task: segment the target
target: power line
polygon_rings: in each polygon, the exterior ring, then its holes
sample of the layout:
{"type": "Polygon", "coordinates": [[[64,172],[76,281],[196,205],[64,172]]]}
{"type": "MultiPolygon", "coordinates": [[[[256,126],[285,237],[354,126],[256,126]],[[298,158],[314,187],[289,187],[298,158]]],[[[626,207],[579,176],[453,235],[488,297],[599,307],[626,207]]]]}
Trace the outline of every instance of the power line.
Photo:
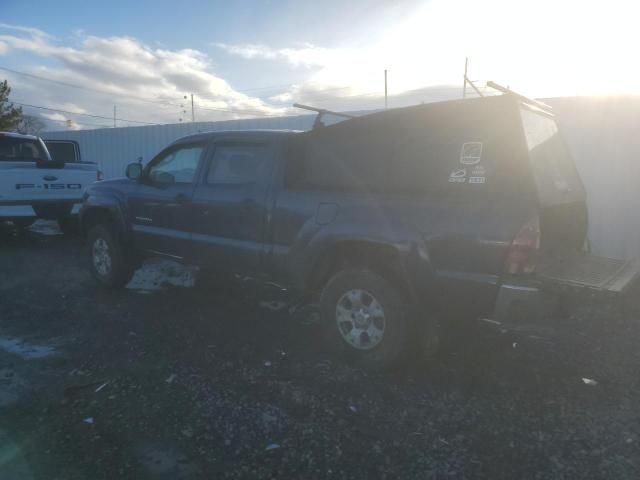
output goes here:
{"type": "Polygon", "coordinates": [[[7,71],[19,75],[64,86],[66,87],[79,89],[91,92],[123,98],[127,98],[142,102],[160,104],[180,107],[182,105],[171,103],[166,101],[147,99],[139,97],[111,92],[105,90],[95,89],[75,84],[64,82],[19,71],[0,66],[0,70],[7,71]]]}
{"type": "MultiPolygon", "coordinates": [[[[343,90],[351,88],[354,88],[351,86],[344,86],[340,87],[334,87],[322,89],[320,92],[328,92],[332,91],[343,90]]],[[[254,98],[263,99],[261,100],[267,99],[275,95],[273,94],[267,94],[269,95],[255,96],[251,96],[254,98]]],[[[294,87],[297,85],[295,84],[283,84],[282,87],[294,87]]],[[[247,90],[237,90],[240,92],[245,92],[249,90],[247,90]]],[[[197,95],[199,95],[203,97],[207,96],[201,93],[197,95]]],[[[288,93],[290,92],[286,92],[284,93],[288,93]]]]}
{"type": "MultiPolygon", "coordinates": [[[[80,89],[92,92],[123,98],[129,98],[138,101],[178,107],[182,107],[185,105],[156,99],[146,99],[141,97],[123,94],[87,87],[80,85],[60,81],[3,67],[0,68],[2,70],[27,77],[56,84],[67,87],[80,89]]],[[[312,93],[311,96],[317,96],[327,92],[342,90],[353,88],[352,86],[342,86],[340,87],[326,88],[312,93]]],[[[282,87],[292,87],[296,84],[282,84],[268,87],[257,87],[249,89],[239,90],[235,90],[238,92],[244,92],[254,90],[268,89],[282,87]]],[[[210,93],[198,92],[192,92],[197,96],[212,101],[216,101],[209,97],[210,93]]],[[[459,87],[451,86],[444,86],[433,90],[455,90],[459,87]]],[[[356,96],[368,95],[369,93],[340,97],[345,98],[356,96]]],[[[402,93],[428,88],[430,87],[422,87],[416,89],[408,90],[402,93]]],[[[274,95],[266,95],[264,97],[256,96],[253,98],[267,98],[274,95]]],[[[257,110],[253,112],[264,113],[257,110]]],[[[253,110],[245,110],[249,113],[253,110]]],[[[370,94],[379,93],[377,91],[370,94]]]]}
{"type": "MultiPolygon", "coordinates": [[[[38,80],[52,83],[69,88],[74,88],[119,98],[126,98],[141,102],[184,108],[184,104],[172,103],[167,101],[147,99],[135,96],[120,94],[103,90],[97,89],[51,79],[15,70],[0,66],[0,70],[8,71],[15,74],[38,80]]],[[[241,114],[251,114],[273,116],[265,112],[257,110],[242,110],[230,108],[219,108],[207,107],[208,109],[216,111],[222,111],[241,114]]]]}
{"type": "MultiPolygon", "coordinates": [[[[391,98],[401,96],[415,92],[425,91],[423,93],[442,93],[446,92],[459,91],[459,87],[453,86],[443,86],[439,87],[422,87],[403,91],[389,97],[391,98]]],[[[366,92],[358,94],[335,97],[324,97],[332,103],[340,102],[340,101],[348,99],[357,98],[376,95],[382,97],[384,93],[377,90],[376,91],[366,92]]],[[[304,95],[305,99],[312,98],[319,98],[315,95],[304,95]]],[[[478,87],[482,90],[487,90],[487,87],[478,87]]],[[[320,98],[321,102],[322,98],[320,98]]]]}
{"type": "MultiPolygon", "coordinates": [[[[377,90],[373,91],[356,94],[341,96],[331,96],[317,95],[316,93],[308,94],[303,94],[304,99],[317,99],[321,100],[325,98],[333,102],[337,102],[342,100],[376,95],[382,97],[384,96],[384,92],[377,90]]],[[[404,91],[388,96],[391,97],[395,97],[409,93],[425,90],[425,93],[433,93],[453,91],[458,91],[460,87],[448,86],[441,87],[422,87],[404,91]]]]}
{"type": "MultiPolygon", "coordinates": [[[[184,108],[184,104],[172,103],[167,101],[147,99],[135,96],[121,94],[51,79],[27,73],[0,66],[0,70],[2,70],[30,78],[55,84],[69,88],[74,88],[115,97],[131,99],[135,101],[174,107],[184,108]]],[[[353,88],[350,86],[328,88],[314,92],[303,94],[305,99],[326,99],[333,103],[355,98],[377,95],[381,95],[380,91],[367,92],[358,94],[334,97],[336,96],[322,95],[329,92],[353,88]]],[[[216,107],[212,107],[196,104],[201,110],[232,113],[243,115],[256,115],[264,117],[278,117],[288,113],[270,113],[259,110],[216,107]]],[[[19,105],[34,108],[94,118],[111,120],[111,117],[68,111],[46,107],[15,102],[19,105]]],[[[449,86],[442,87],[423,87],[402,92],[401,95],[421,90],[427,90],[431,93],[455,90],[459,87],[449,86]]],[[[135,120],[119,119],[126,122],[147,125],[157,125],[157,122],[147,122],[135,120]]],[[[193,93],[205,100],[217,101],[201,93],[193,93]]],[[[257,87],[253,90],[273,88],[278,86],[271,87],[257,87]]],[[[294,86],[294,84],[285,84],[281,86],[294,86]]],[[[253,97],[257,99],[266,97],[253,97]]],[[[301,92],[296,92],[299,97],[301,92]]],[[[293,94],[294,99],[297,94],[293,94]]],[[[253,89],[245,89],[248,91],[253,89]]]]}
{"type": "MultiPolygon", "coordinates": [[[[231,109],[211,107],[206,107],[201,104],[196,104],[197,107],[202,110],[215,111],[227,112],[232,113],[245,114],[249,115],[254,114],[263,116],[268,117],[276,117],[283,115],[279,113],[270,113],[264,112],[257,110],[247,110],[231,109]]],[[[206,100],[212,100],[204,98],[206,100]]]]}
{"type": "MultiPolygon", "coordinates": [[[[75,112],[47,107],[35,105],[28,104],[15,101],[11,102],[21,106],[62,113],[73,115],[84,116],[94,118],[111,120],[114,117],[110,117],[97,115],[79,112],[75,112]]],[[[158,125],[158,123],[151,122],[147,122],[135,120],[131,120],[122,118],[118,118],[118,120],[124,121],[129,123],[133,123],[147,125],[158,125]]]]}

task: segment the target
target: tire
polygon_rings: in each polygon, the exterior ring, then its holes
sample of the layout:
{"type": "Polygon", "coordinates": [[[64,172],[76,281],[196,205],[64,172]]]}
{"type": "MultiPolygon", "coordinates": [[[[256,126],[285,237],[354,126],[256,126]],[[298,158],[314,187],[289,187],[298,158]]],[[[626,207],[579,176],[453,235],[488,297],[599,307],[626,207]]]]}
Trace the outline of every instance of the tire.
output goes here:
{"type": "Polygon", "coordinates": [[[88,232],[87,247],[87,254],[89,263],[89,267],[93,277],[103,286],[110,288],[116,288],[125,286],[130,280],[134,272],[134,267],[133,263],[128,261],[125,251],[122,244],[115,234],[112,229],[105,225],[96,225],[88,232]]]}
{"type": "Polygon", "coordinates": [[[29,228],[36,220],[36,218],[28,217],[24,217],[26,218],[15,218],[11,221],[16,229],[23,230],[29,228]]]}
{"type": "Polygon", "coordinates": [[[408,309],[397,289],[387,280],[375,272],[361,269],[347,269],[338,272],[328,281],[322,292],[320,302],[321,321],[326,330],[326,337],[331,349],[362,367],[374,370],[384,370],[396,365],[407,348],[408,316],[408,309]]]}
{"type": "Polygon", "coordinates": [[[69,215],[61,218],[57,220],[57,224],[64,235],[69,236],[77,235],[80,229],[79,226],[79,220],[77,216],[73,216],[69,215]]]}

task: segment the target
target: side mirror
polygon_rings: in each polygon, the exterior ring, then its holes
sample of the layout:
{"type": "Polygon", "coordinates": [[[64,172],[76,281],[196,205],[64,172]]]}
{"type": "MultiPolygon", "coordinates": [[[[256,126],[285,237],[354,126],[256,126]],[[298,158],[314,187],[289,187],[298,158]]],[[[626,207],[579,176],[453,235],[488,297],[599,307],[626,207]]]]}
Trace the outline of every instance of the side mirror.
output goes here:
{"type": "Polygon", "coordinates": [[[138,180],[141,177],[142,173],[142,165],[139,163],[130,163],[126,168],[126,176],[130,179],[134,180],[138,180]]]}

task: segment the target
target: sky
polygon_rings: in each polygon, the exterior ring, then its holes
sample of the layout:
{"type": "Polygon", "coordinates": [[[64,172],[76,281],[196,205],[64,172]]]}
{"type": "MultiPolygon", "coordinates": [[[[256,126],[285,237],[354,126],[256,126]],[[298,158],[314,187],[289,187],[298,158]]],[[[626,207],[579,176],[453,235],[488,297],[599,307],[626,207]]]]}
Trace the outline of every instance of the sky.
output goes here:
{"type": "Polygon", "coordinates": [[[288,115],[302,113],[291,105],[296,102],[345,111],[384,107],[384,69],[388,71],[389,107],[395,107],[430,101],[461,98],[465,58],[469,58],[469,77],[485,92],[484,83],[490,79],[530,96],[541,97],[601,94],[640,93],[636,52],[638,43],[637,20],[640,9],[631,1],[515,0],[435,0],[211,1],[198,0],[138,2],[132,0],[78,1],[0,0],[0,79],[7,78],[13,90],[11,99],[24,105],[23,110],[46,121],[49,130],[64,129],[69,118],[74,129],[112,126],[115,105],[117,126],[191,121],[191,93],[196,121],[288,115]]]}

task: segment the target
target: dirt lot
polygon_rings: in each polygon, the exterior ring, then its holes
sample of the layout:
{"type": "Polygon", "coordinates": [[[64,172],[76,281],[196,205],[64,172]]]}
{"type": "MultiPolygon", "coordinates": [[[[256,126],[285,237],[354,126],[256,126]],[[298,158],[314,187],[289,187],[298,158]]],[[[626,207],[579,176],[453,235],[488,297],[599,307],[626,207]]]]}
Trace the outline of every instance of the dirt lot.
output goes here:
{"type": "Polygon", "coordinates": [[[371,375],[335,361],[323,352],[318,326],[260,305],[262,298],[248,287],[218,288],[202,284],[190,288],[171,286],[191,284],[191,271],[158,262],[147,265],[128,290],[106,291],[96,287],[84,267],[81,241],[57,236],[43,226],[21,236],[5,231],[0,237],[0,459],[3,479],[40,479],[343,478],[438,478],[640,479],[640,322],[640,310],[632,304],[623,309],[584,304],[567,325],[567,331],[580,332],[549,342],[531,342],[475,333],[451,346],[430,365],[417,362],[393,374],[371,375]]]}

